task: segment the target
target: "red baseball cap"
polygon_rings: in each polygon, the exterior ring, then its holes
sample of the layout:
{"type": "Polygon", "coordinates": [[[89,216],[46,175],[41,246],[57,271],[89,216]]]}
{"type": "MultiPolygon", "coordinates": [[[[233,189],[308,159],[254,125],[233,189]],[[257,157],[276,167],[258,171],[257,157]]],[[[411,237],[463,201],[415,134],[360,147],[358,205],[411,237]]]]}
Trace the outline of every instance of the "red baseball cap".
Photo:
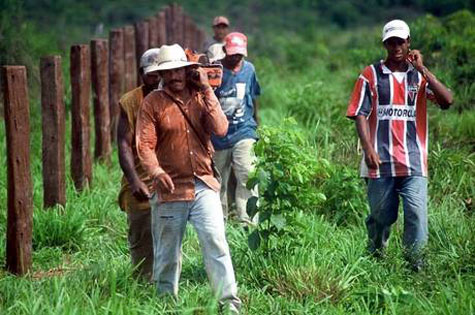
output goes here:
{"type": "Polygon", "coordinates": [[[247,57],[247,37],[243,34],[238,32],[234,32],[227,35],[224,40],[225,42],[224,46],[226,50],[226,54],[229,55],[241,54],[247,57]]]}

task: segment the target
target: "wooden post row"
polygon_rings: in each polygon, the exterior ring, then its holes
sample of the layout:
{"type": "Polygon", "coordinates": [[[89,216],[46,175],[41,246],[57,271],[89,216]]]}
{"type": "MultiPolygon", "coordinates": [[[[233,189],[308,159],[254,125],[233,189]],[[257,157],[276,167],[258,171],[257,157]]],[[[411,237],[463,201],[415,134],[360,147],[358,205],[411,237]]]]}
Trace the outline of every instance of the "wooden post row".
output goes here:
{"type": "Polygon", "coordinates": [[[66,202],[65,158],[65,116],[64,91],[61,61],[61,56],[47,56],[40,59],[41,88],[42,118],[42,155],[44,196],[43,197],[44,207],[47,208],[59,204],[64,206],[66,202]]]}
{"type": "Polygon", "coordinates": [[[71,163],[71,173],[75,186],[79,192],[92,183],[92,163],[90,151],[90,124],[89,120],[90,112],[90,97],[91,83],[90,60],[90,53],[88,45],[72,45],[70,55],[70,70],[72,94],[72,140],[71,163]]]}
{"type": "Polygon", "coordinates": [[[93,96],[95,127],[95,148],[94,155],[96,159],[108,163],[110,162],[111,144],[109,101],[109,78],[108,41],[104,39],[95,39],[91,41],[91,69],[93,96]]]}
{"type": "MultiPolygon", "coordinates": [[[[140,59],[143,54],[149,47],[150,40],[149,39],[149,22],[147,21],[143,21],[135,23],[135,27],[136,49],[136,55],[137,65],[141,64],[140,63],[140,59]]],[[[140,85],[142,81],[139,73],[137,73],[137,85],[140,85]]]]}
{"type": "Polygon", "coordinates": [[[115,143],[117,136],[117,128],[120,111],[119,102],[122,92],[123,94],[124,64],[124,35],[122,29],[112,29],[109,34],[109,42],[110,46],[109,53],[109,95],[110,117],[111,141],[115,143]]]}
{"type": "Polygon", "coordinates": [[[124,38],[124,75],[123,73],[124,81],[124,92],[129,91],[137,87],[137,65],[135,39],[135,31],[133,26],[130,25],[123,28],[124,38]]]}
{"type": "Polygon", "coordinates": [[[4,99],[4,107],[7,147],[7,218],[6,253],[6,269],[11,272],[20,275],[27,273],[30,269],[32,264],[32,220],[33,212],[32,189],[32,181],[30,167],[30,140],[29,107],[26,72],[26,68],[22,66],[3,66],[2,71],[2,80],[4,99]]]}

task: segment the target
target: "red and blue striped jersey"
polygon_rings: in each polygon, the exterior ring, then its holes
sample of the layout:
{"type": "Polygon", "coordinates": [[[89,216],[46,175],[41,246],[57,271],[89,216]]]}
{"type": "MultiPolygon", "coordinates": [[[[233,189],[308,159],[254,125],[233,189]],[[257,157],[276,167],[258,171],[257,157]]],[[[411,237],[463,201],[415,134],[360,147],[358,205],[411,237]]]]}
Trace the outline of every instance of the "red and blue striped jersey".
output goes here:
{"type": "Polygon", "coordinates": [[[399,81],[393,72],[385,66],[383,61],[366,67],[356,82],[347,110],[347,117],[354,118],[359,115],[365,116],[369,123],[370,135],[370,141],[382,162],[377,169],[368,169],[363,156],[361,164],[361,176],[371,178],[409,176],[427,176],[428,123],[427,118],[427,99],[434,101],[434,96],[428,87],[426,79],[411,64],[405,73],[403,80],[399,81]]]}

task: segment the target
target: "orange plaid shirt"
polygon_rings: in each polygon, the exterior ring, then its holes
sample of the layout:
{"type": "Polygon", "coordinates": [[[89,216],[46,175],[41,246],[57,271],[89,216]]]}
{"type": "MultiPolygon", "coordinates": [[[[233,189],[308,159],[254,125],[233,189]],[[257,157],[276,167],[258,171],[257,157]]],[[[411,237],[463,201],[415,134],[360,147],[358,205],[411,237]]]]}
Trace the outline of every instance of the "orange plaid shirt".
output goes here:
{"type": "Polygon", "coordinates": [[[201,92],[192,89],[190,100],[185,104],[180,100],[168,88],[162,90],[154,91],[145,98],[138,114],[136,128],[136,143],[138,157],[146,173],[152,178],[165,172],[170,176],[176,188],[173,193],[163,190],[157,190],[159,201],[165,202],[176,201],[187,201],[194,200],[194,181],[197,177],[214,190],[219,192],[220,184],[214,176],[211,164],[211,157],[214,151],[210,138],[212,133],[221,137],[226,135],[228,127],[228,122],[211,87],[201,92]],[[177,105],[181,107],[193,124],[194,129],[190,126],[177,105]],[[201,143],[200,138],[206,142],[206,150],[201,143]],[[199,139],[195,132],[194,128],[199,133],[199,139]]]}

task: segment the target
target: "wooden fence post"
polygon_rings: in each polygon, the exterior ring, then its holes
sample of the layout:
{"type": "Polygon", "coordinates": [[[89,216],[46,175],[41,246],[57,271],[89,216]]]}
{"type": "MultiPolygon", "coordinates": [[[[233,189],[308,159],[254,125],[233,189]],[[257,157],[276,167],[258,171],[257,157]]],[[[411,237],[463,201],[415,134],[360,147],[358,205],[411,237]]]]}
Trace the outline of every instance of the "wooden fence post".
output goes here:
{"type": "MultiPolygon", "coordinates": [[[[136,51],[136,60],[138,66],[140,63],[140,59],[143,54],[149,47],[149,23],[146,21],[143,21],[135,23],[135,29],[136,51]]],[[[138,86],[142,84],[142,80],[140,75],[141,74],[137,72],[137,84],[138,86]]]]}
{"type": "Polygon", "coordinates": [[[183,19],[183,41],[185,46],[194,50],[198,51],[201,49],[198,47],[196,47],[196,44],[194,38],[193,38],[195,34],[195,24],[191,18],[187,15],[185,15],[183,19]]]}
{"type": "Polygon", "coordinates": [[[109,92],[110,120],[111,142],[115,142],[117,137],[117,129],[120,111],[119,101],[124,89],[124,34],[122,29],[112,29],[109,34],[109,92]]]}
{"type": "Polygon", "coordinates": [[[202,52],[202,47],[199,47],[197,37],[197,27],[196,25],[192,20],[189,26],[190,27],[189,32],[190,40],[190,44],[193,48],[195,50],[199,52],[202,52]]]}
{"type": "Polygon", "coordinates": [[[197,46],[201,48],[201,46],[202,48],[206,39],[206,35],[205,31],[201,28],[197,27],[197,46]]]}
{"type": "Polygon", "coordinates": [[[125,81],[124,88],[124,92],[128,92],[137,87],[137,64],[135,40],[135,31],[133,26],[129,25],[123,28],[124,36],[124,77],[125,81]]]}
{"type": "Polygon", "coordinates": [[[192,20],[191,19],[188,15],[184,14],[183,19],[183,42],[184,48],[189,48],[193,50],[195,49],[192,44],[192,37],[190,33],[192,20]]]}
{"type": "Polygon", "coordinates": [[[167,44],[167,40],[166,23],[166,18],[165,13],[164,11],[160,11],[157,15],[157,20],[158,40],[158,47],[160,47],[165,44],[167,44]]]}
{"type": "Polygon", "coordinates": [[[194,44],[196,47],[200,47],[200,49],[202,48],[200,42],[200,32],[199,28],[195,26],[194,30],[194,34],[193,38],[194,36],[193,42],[194,40],[194,44]]]}
{"type": "Polygon", "coordinates": [[[94,155],[96,159],[108,163],[110,162],[111,144],[109,101],[109,77],[108,73],[109,69],[108,51],[108,41],[104,39],[95,39],[91,41],[91,71],[94,109],[95,129],[95,148],[94,155]]]}
{"type": "Polygon", "coordinates": [[[158,32],[157,23],[158,25],[157,17],[153,16],[147,19],[147,20],[149,27],[149,43],[148,47],[151,48],[159,48],[158,45],[158,32]]]}
{"type": "Polygon", "coordinates": [[[4,99],[4,107],[7,147],[7,189],[8,193],[7,202],[8,206],[7,218],[6,253],[6,269],[11,272],[20,275],[27,273],[30,269],[32,264],[32,220],[33,212],[32,189],[32,181],[30,167],[30,140],[29,107],[26,72],[26,68],[22,66],[3,66],[2,71],[2,80],[4,99]]]}
{"type": "Polygon", "coordinates": [[[47,208],[59,204],[64,206],[66,202],[65,158],[65,116],[64,91],[61,61],[61,56],[48,56],[41,58],[40,64],[41,78],[42,125],[42,154],[44,197],[43,195],[44,207],[47,208]]]}
{"type": "Polygon", "coordinates": [[[92,182],[92,164],[90,152],[90,92],[91,88],[90,61],[90,53],[88,45],[71,45],[70,62],[70,68],[72,95],[72,139],[71,162],[71,173],[76,189],[81,191],[92,182]]]}
{"type": "Polygon", "coordinates": [[[183,47],[184,43],[183,38],[183,24],[184,26],[183,19],[183,14],[181,6],[175,3],[172,7],[173,25],[173,31],[175,38],[175,42],[179,44],[179,45],[183,47]]]}
{"type": "Polygon", "coordinates": [[[173,31],[173,22],[172,9],[171,5],[164,8],[165,18],[166,34],[167,44],[170,45],[176,43],[176,42],[173,31]]]}

